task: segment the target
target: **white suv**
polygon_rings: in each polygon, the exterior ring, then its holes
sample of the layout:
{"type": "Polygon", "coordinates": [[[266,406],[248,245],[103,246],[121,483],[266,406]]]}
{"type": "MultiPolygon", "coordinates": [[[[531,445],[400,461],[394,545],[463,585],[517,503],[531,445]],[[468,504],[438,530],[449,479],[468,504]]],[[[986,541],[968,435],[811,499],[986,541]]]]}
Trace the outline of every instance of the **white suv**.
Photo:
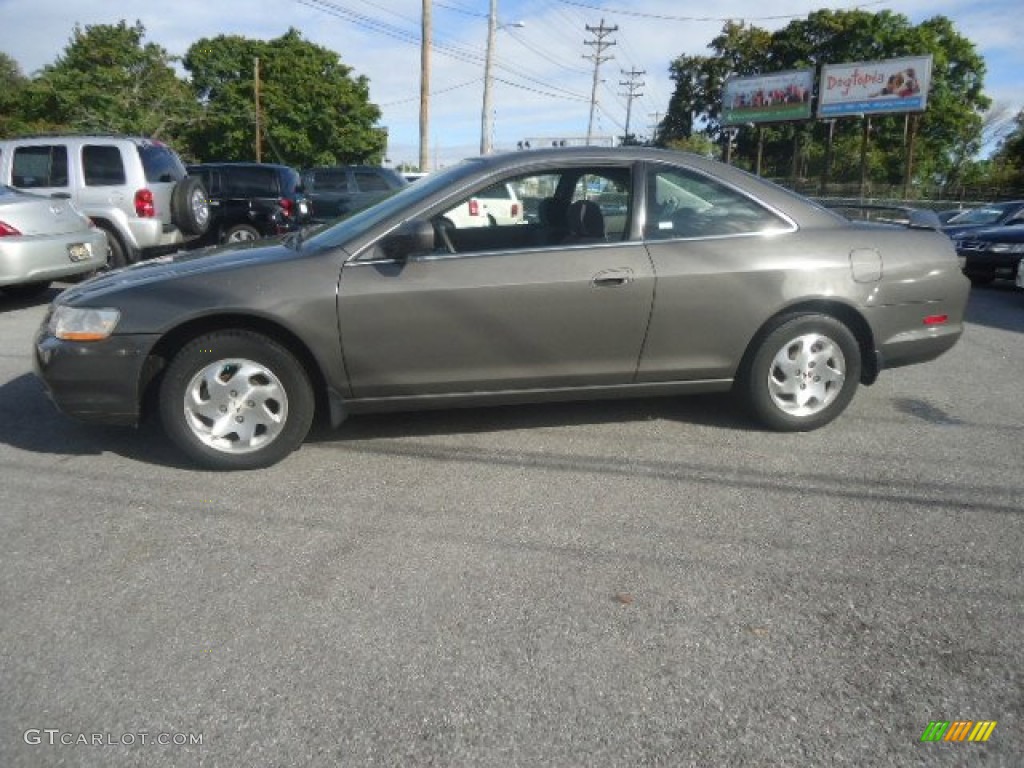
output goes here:
{"type": "Polygon", "coordinates": [[[68,199],[106,233],[109,246],[107,263],[113,268],[164,252],[176,250],[180,244],[205,233],[210,219],[207,195],[200,181],[188,176],[182,161],[171,148],[160,142],[139,137],[78,135],[19,138],[0,141],[0,183],[33,193],[68,199]]]}

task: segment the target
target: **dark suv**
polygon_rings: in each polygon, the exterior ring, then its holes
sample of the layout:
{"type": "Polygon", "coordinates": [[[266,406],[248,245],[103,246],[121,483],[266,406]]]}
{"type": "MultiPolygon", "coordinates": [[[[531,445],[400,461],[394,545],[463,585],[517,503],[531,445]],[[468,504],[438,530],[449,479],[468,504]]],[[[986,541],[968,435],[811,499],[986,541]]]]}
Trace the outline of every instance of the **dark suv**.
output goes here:
{"type": "Polygon", "coordinates": [[[351,213],[371,205],[389,196],[399,189],[408,185],[408,181],[392,169],[376,166],[328,166],[306,169],[302,174],[304,186],[311,198],[317,220],[324,221],[351,213]]]}
{"type": "Polygon", "coordinates": [[[292,231],[311,221],[311,204],[304,191],[300,175],[295,169],[285,165],[249,163],[205,163],[187,166],[189,174],[200,178],[209,195],[211,217],[210,228],[200,244],[249,241],[292,231]]]}

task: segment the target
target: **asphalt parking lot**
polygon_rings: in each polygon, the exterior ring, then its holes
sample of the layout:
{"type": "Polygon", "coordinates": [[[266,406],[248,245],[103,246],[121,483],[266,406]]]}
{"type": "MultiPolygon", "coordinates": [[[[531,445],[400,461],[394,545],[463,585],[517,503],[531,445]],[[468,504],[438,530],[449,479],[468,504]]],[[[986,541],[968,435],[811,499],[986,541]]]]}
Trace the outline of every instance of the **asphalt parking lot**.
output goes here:
{"type": "Polygon", "coordinates": [[[47,300],[0,306],[0,766],[907,766],[1020,765],[1024,749],[1024,446],[1024,292],[1005,284],[972,291],[967,334],[954,350],[934,363],[884,373],[835,424],[812,434],[784,435],[759,431],[723,396],[354,417],[338,432],[319,434],[285,462],[254,474],[195,472],[166,444],[157,426],[128,430],[81,425],[56,413],[31,372],[30,342],[47,300]],[[997,721],[984,743],[921,741],[930,721],[997,721]]]}

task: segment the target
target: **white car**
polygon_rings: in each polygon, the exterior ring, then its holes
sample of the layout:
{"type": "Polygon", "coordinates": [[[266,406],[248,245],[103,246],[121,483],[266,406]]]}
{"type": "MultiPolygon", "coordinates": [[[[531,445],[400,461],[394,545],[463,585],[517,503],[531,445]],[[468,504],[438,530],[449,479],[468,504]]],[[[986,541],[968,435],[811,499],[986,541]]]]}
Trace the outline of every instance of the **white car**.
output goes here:
{"type": "Polygon", "coordinates": [[[524,207],[511,184],[502,183],[484,190],[479,194],[443,214],[453,227],[460,229],[491,226],[505,226],[525,223],[524,207]]]}
{"type": "Polygon", "coordinates": [[[40,294],[47,289],[52,281],[93,272],[107,263],[107,237],[67,199],[23,193],[9,186],[0,186],[0,293],[13,297],[25,298],[40,294]]]}

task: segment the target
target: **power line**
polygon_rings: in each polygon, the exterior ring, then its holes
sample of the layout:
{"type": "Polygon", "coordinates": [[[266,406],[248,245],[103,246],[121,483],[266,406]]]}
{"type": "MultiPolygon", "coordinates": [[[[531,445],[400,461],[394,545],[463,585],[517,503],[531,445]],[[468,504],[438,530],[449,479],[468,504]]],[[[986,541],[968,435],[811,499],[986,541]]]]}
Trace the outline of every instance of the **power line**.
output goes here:
{"type": "MultiPolygon", "coordinates": [[[[683,16],[665,15],[623,10],[614,10],[579,2],[572,0],[559,0],[557,1],[567,5],[610,14],[673,21],[720,22],[728,22],[737,20],[737,16],[728,17],[696,16],[683,16]]],[[[764,16],[742,16],[744,20],[763,21],[806,18],[808,13],[791,14],[764,16]]],[[[856,10],[873,6],[885,4],[885,0],[876,0],[872,2],[859,4],[851,7],[850,10],[856,10]]]]}

